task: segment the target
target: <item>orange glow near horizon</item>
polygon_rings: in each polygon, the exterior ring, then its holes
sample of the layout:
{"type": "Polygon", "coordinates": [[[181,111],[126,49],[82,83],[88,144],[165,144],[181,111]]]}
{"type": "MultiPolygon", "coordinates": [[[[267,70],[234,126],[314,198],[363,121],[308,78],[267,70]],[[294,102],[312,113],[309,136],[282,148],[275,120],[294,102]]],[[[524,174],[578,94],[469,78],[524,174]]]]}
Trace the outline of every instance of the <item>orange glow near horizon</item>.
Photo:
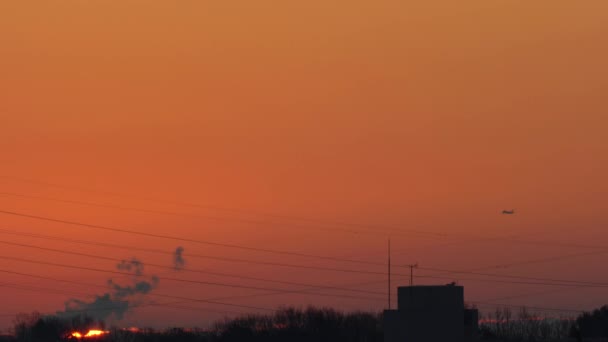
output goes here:
{"type": "MultiPolygon", "coordinates": [[[[608,284],[608,274],[601,271],[608,260],[608,254],[593,254],[608,238],[608,43],[608,0],[465,0],[328,0],[278,1],[274,0],[186,1],[157,0],[49,1],[0,1],[0,211],[23,213],[25,217],[0,213],[0,242],[0,266],[3,281],[17,284],[0,292],[0,332],[12,328],[14,313],[29,312],[56,313],[72,298],[88,303],[116,290],[107,281],[127,286],[159,276],[148,294],[177,295],[188,299],[239,298],[229,302],[241,307],[194,301],[183,306],[131,305],[153,301],[142,293],[124,310],[106,314],[104,306],[74,304],[74,310],[88,311],[107,320],[106,327],[204,327],[227,315],[289,305],[304,307],[311,305],[378,312],[385,308],[387,239],[391,237],[393,265],[419,264],[415,283],[444,284],[455,281],[465,286],[465,299],[540,307],[591,309],[606,296],[599,287],[569,292],[521,282],[483,282],[487,277],[429,271],[423,267],[460,271],[475,270],[526,277],[566,279],[608,284]],[[345,290],[320,290],[325,297],[303,292],[261,296],[259,288],[307,288],[280,283],[279,281],[363,290],[380,299],[360,298],[345,290]],[[145,265],[142,276],[119,277],[116,261],[137,258],[145,265]],[[185,269],[211,271],[211,275],[174,269],[173,251],[182,246],[185,269]],[[17,273],[99,285],[97,289],[72,283],[31,278],[17,273]],[[1,257],[32,260],[80,267],[76,269],[1,257]],[[142,232],[149,236],[120,233],[121,229],[142,232]],[[201,283],[176,282],[165,278],[190,279],[201,283]],[[294,254],[267,253],[259,250],[290,251],[294,254]],[[500,215],[504,209],[515,209],[515,215],[500,215]],[[331,272],[326,269],[354,270],[358,272],[331,272]],[[277,264],[305,265],[301,269],[277,264]],[[201,282],[245,286],[240,288],[201,282]]],[[[409,281],[409,270],[395,265],[392,289],[409,281]]],[[[107,301],[122,302],[124,296],[107,297],[107,301]]]]}

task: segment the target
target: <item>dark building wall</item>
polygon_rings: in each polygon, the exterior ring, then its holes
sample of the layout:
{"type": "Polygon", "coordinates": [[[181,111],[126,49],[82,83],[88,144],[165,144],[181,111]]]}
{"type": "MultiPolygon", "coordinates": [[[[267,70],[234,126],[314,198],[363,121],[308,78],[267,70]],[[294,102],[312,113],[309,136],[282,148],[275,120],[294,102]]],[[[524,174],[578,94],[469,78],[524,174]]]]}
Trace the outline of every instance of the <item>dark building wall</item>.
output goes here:
{"type": "Polygon", "coordinates": [[[384,330],[384,342],[401,342],[408,341],[406,333],[405,325],[407,321],[406,316],[401,312],[397,310],[385,310],[384,313],[383,332],[384,330]]]}
{"type": "Polygon", "coordinates": [[[464,287],[447,285],[448,286],[410,286],[398,288],[398,310],[444,310],[446,309],[461,312],[464,310],[464,287]]]}
{"type": "Polygon", "coordinates": [[[414,286],[412,287],[399,287],[398,292],[398,309],[395,313],[388,311],[385,320],[385,342],[464,342],[464,301],[463,288],[458,286],[414,286]]]}
{"type": "Polygon", "coordinates": [[[478,339],[479,325],[479,311],[476,309],[464,309],[464,335],[466,341],[474,341],[478,339]]]}

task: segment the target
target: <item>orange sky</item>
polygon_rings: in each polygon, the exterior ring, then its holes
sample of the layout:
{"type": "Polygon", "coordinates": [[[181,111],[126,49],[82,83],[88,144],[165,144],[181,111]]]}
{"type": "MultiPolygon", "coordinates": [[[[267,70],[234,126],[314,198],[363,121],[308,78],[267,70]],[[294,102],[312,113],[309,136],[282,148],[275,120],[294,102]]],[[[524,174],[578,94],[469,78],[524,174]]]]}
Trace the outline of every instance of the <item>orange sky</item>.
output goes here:
{"type": "MultiPolygon", "coordinates": [[[[4,1],[0,3],[0,151],[0,209],[128,229],[264,248],[383,262],[387,235],[380,225],[446,234],[441,239],[397,234],[393,236],[396,263],[419,262],[423,266],[461,270],[589,251],[584,249],[495,241],[480,243],[472,239],[513,234],[522,240],[601,244],[606,241],[608,172],[608,105],[604,96],[608,87],[607,2],[603,0],[573,1],[439,1],[254,1],[66,0],[58,1],[4,1]],[[260,212],[376,226],[376,235],[322,231],[317,223],[264,217],[260,212]],[[5,195],[8,193],[101,203],[189,214],[181,216],[94,207],[5,195]],[[238,209],[230,211],[154,202],[152,198],[238,209]],[[64,188],[19,181],[14,177],[68,186],[64,188]],[[515,207],[519,213],[512,217],[500,216],[500,210],[515,207]],[[119,196],[83,191],[88,189],[123,194],[119,196]],[[268,222],[263,225],[242,222],[246,218],[268,222]],[[223,220],[208,220],[199,216],[222,216],[223,220]],[[445,242],[457,239],[465,241],[445,246],[445,242]]],[[[189,267],[318,284],[343,285],[380,280],[380,276],[299,270],[188,259],[189,253],[381,271],[386,268],[251,252],[110,233],[3,215],[0,228],[171,250],[182,244],[189,267]]],[[[492,271],[508,274],[608,282],[602,267],[608,256],[596,255],[492,271]]],[[[203,325],[219,315],[163,308],[137,309],[119,324],[153,325],[203,325]]],[[[272,307],[282,304],[332,305],[344,309],[382,310],[386,300],[365,301],[292,294],[239,301],[234,303],[272,307]]],[[[3,314],[35,310],[58,311],[68,297],[6,288],[0,294],[3,314]]],[[[603,291],[588,289],[502,301],[508,303],[587,309],[602,303],[603,291]]],[[[0,240],[87,252],[118,258],[137,257],[150,263],[170,263],[170,258],[0,234],[0,240]]],[[[460,279],[471,301],[556,289],[534,285],[493,284],[460,279]]],[[[84,279],[104,285],[108,275],[0,260],[0,269],[71,279],[84,279]]],[[[24,248],[1,246],[0,253],[113,270],[113,263],[24,248]]],[[[179,293],[195,298],[248,294],[256,291],[162,282],[157,293],[179,293]]],[[[2,281],[59,288],[65,285],[3,274],[2,281]]],[[[363,288],[383,293],[387,284],[378,283],[363,288]]],[[[209,280],[206,276],[175,273],[175,277],[209,280]]],[[[12,317],[0,316],[0,329],[7,329],[12,317]]],[[[241,281],[251,286],[286,287],[282,285],[241,281]]],[[[73,286],[74,291],[95,294],[96,290],[73,286]]],[[[451,280],[425,279],[420,282],[441,283],[451,280]]],[[[167,272],[149,267],[149,274],[167,272]]]]}

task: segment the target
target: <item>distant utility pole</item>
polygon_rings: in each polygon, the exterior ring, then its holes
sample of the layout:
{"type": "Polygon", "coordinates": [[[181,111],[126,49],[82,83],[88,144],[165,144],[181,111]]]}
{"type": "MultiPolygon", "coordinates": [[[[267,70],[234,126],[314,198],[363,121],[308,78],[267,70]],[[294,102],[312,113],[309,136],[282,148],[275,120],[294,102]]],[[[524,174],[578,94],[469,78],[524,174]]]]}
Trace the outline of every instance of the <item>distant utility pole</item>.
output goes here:
{"type": "Polygon", "coordinates": [[[391,310],[391,245],[390,236],[388,239],[388,310],[391,310]]]}
{"type": "Polygon", "coordinates": [[[418,268],[418,264],[417,263],[415,264],[405,265],[410,268],[410,286],[413,286],[413,270],[414,268],[418,268]]]}

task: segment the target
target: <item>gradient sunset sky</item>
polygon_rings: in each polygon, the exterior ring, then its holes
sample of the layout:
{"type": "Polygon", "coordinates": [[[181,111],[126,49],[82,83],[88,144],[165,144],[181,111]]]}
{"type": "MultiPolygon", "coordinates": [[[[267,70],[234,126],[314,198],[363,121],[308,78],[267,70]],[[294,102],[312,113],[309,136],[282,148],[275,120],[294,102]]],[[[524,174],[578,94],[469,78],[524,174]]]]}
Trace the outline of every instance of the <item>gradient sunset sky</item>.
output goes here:
{"type": "MultiPolygon", "coordinates": [[[[419,263],[417,283],[443,284],[454,280],[465,286],[466,300],[576,310],[605,305],[607,288],[521,283],[505,278],[430,270],[469,271],[608,284],[608,179],[608,2],[604,0],[567,1],[471,0],[280,1],[134,0],[0,1],[0,212],[0,270],[105,285],[112,274],[16,261],[9,257],[114,271],[116,262],[16,245],[27,245],[119,259],[138,258],[145,263],[172,266],[171,252],[183,245],[187,269],[178,272],[146,265],[145,276],[159,275],[160,283],[153,293],[203,299],[260,294],[263,290],[175,282],[162,277],[298,290],[298,286],[193,273],[185,270],[205,270],[275,280],[368,290],[366,295],[330,289],[318,292],[364,298],[335,297],[298,293],[224,300],[237,305],[270,308],[286,305],[332,306],[344,310],[381,310],[386,308],[386,243],[391,235],[394,265],[419,263]],[[295,256],[133,235],[13,215],[7,212],[248,247],[364,261],[360,263],[295,256]],[[166,251],[166,255],[133,250],[122,250],[22,235],[29,233],[166,251]],[[192,258],[197,255],[360,271],[351,273],[192,258]],[[516,209],[516,215],[500,215],[502,209],[516,209]]],[[[71,298],[89,299],[105,290],[4,272],[0,281],[0,329],[7,331],[16,312],[56,312],[71,298]]],[[[156,306],[137,308],[115,324],[123,326],[203,326],[231,311],[251,312],[255,309],[191,302],[190,309],[156,306]]],[[[395,265],[393,287],[407,283],[407,268],[395,265]]],[[[164,298],[144,297],[138,302],[167,302],[164,298]]]]}

